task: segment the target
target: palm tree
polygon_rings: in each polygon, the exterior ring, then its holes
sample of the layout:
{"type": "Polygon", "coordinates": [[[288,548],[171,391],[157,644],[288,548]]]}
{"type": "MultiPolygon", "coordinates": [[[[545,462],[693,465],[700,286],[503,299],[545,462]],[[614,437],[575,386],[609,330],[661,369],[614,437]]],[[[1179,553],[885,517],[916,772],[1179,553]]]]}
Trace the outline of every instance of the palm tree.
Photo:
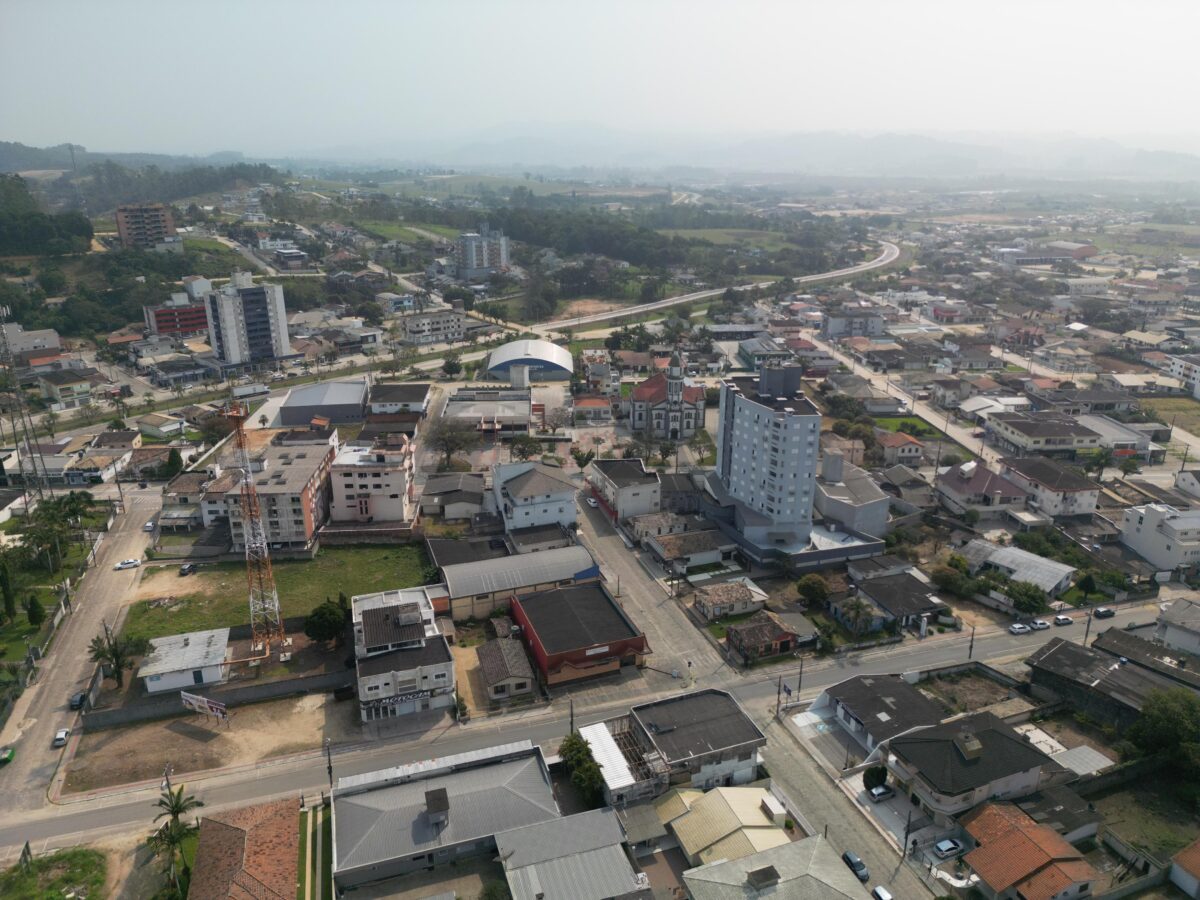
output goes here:
{"type": "Polygon", "coordinates": [[[185,896],[176,865],[177,854],[181,861],[185,881],[190,880],[190,866],[182,851],[183,845],[187,839],[198,832],[198,826],[186,824],[176,820],[168,820],[148,836],[146,844],[155,854],[166,858],[169,874],[177,894],[181,898],[185,896]]]}
{"type": "Polygon", "coordinates": [[[1096,451],[1091,460],[1091,465],[1097,472],[1097,480],[1102,481],[1104,470],[1112,465],[1114,460],[1114,455],[1112,449],[1106,447],[1096,451]]]}
{"type": "Polygon", "coordinates": [[[855,596],[846,599],[840,604],[842,613],[856,636],[861,634],[865,627],[874,617],[874,611],[869,604],[859,597],[855,596]]]}
{"type": "Polygon", "coordinates": [[[135,657],[145,652],[147,642],[134,640],[127,637],[112,638],[107,635],[96,635],[89,644],[90,661],[106,666],[109,670],[117,688],[123,687],[124,670],[133,669],[135,657]]]}
{"type": "Polygon", "coordinates": [[[155,817],[156,822],[167,816],[173,824],[178,824],[181,817],[198,808],[203,807],[204,803],[193,796],[184,794],[185,785],[181,785],[173,790],[164,787],[155,805],[160,811],[155,817]]]}

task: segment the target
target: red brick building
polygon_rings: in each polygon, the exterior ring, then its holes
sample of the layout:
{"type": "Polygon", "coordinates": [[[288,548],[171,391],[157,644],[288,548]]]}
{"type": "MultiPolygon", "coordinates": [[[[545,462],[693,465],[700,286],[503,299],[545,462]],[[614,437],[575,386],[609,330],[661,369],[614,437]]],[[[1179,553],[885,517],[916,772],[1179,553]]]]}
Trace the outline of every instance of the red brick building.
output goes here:
{"type": "Polygon", "coordinates": [[[178,334],[182,335],[206,333],[208,325],[206,306],[203,301],[182,301],[173,300],[158,306],[143,308],[146,326],[149,331],[156,334],[178,334]]]}
{"type": "Polygon", "coordinates": [[[622,666],[633,665],[641,667],[650,650],[645,637],[617,603],[599,583],[590,583],[561,588],[521,597],[514,596],[511,601],[511,617],[521,630],[521,636],[545,684],[554,685],[618,671],[622,666]]]}
{"type": "Polygon", "coordinates": [[[176,229],[170,209],[162,204],[120,205],[116,212],[116,222],[119,237],[123,246],[133,248],[153,249],[155,245],[176,234],[176,229]]]}

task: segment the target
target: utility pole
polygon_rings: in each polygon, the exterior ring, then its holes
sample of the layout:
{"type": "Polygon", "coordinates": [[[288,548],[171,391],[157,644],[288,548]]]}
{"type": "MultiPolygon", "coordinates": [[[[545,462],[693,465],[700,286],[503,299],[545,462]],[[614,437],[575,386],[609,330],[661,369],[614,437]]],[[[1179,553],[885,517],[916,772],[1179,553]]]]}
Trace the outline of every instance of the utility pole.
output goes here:
{"type": "Polygon", "coordinates": [[[908,811],[908,816],[904,836],[902,843],[902,859],[908,855],[908,841],[911,830],[912,818],[912,810],[911,807],[908,811]]]}
{"type": "Polygon", "coordinates": [[[327,762],[327,775],[330,789],[332,792],[333,784],[333,771],[331,755],[331,738],[325,738],[324,746],[327,762]]]}
{"type": "Polygon", "coordinates": [[[1088,638],[1090,633],[1090,629],[1092,624],[1093,614],[1091,610],[1089,610],[1085,630],[1085,634],[1082,642],[1083,646],[1087,647],[1088,638]]]}
{"type": "Polygon", "coordinates": [[[802,687],[802,683],[804,667],[804,657],[801,656],[799,674],[797,684],[797,700],[799,700],[802,687]]]}
{"type": "Polygon", "coordinates": [[[781,708],[782,686],[782,675],[780,675],[778,679],[777,688],[777,701],[775,713],[775,717],[778,718],[781,708]]]}
{"type": "Polygon", "coordinates": [[[164,769],[162,786],[169,795],[172,791],[172,787],[170,778],[173,767],[169,762],[164,769]]]}
{"type": "Polygon", "coordinates": [[[968,660],[971,660],[973,657],[973,650],[975,639],[975,634],[976,626],[972,625],[971,635],[970,639],[968,656],[968,660]]]}
{"type": "Polygon", "coordinates": [[[575,730],[574,719],[574,712],[573,697],[569,701],[569,734],[573,734],[575,730]]]}

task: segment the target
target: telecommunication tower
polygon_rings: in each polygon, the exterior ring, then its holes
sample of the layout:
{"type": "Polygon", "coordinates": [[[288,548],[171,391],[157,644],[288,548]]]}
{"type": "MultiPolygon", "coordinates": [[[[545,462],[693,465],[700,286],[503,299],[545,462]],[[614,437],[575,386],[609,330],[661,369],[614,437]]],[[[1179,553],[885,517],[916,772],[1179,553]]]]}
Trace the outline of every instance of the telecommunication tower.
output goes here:
{"type": "Polygon", "coordinates": [[[242,476],[240,503],[244,535],[253,646],[269,654],[272,640],[284,643],[285,637],[277,592],[270,561],[268,543],[251,466],[244,424],[249,415],[248,407],[243,403],[232,400],[226,409],[226,416],[233,422],[242,476]]]}

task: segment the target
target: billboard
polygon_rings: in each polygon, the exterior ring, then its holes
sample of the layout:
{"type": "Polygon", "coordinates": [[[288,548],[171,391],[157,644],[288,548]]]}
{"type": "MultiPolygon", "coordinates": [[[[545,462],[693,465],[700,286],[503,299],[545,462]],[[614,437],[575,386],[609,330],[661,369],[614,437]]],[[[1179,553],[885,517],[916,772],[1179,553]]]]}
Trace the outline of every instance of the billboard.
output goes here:
{"type": "Polygon", "coordinates": [[[181,691],[180,698],[184,708],[200,714],[213,716],[223,719],[228,719],[227,707],[224,703],[197,695],[181,691]]]}

